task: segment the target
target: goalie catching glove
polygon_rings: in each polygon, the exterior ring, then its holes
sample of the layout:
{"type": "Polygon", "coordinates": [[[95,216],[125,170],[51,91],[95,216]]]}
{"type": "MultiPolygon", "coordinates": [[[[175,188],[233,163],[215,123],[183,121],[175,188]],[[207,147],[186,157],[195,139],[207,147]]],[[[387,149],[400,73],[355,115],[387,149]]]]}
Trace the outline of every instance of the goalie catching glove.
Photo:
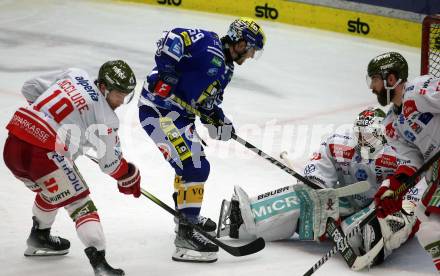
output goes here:
{"type": "Polygon", "coordinates": [[[120,192],[127,195],[132,195],[136,198],[140,197],[141,192],[140,190],[140,186],[141,178],[139,170],[135,165],[129,162],[127,163],[128,169],[128,170],[126,174],[116,179],[117,180],[118,188],[119,192],[120,192]]]}

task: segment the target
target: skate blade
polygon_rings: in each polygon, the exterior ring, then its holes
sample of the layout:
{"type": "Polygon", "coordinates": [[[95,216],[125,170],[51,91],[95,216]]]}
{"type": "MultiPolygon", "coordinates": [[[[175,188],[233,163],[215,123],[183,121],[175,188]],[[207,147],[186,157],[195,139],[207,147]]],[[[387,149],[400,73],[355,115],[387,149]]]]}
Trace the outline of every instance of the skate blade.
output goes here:
{"type": "Polygon", "coordinates": [[[29,247],[25,250],[24,255],[24,256],[29,257],[36,257],[55,256],[66,255],[69,251],[68,249],[64,250],[53,250],[46,248],[39,248],[29,247]]]}
{"type": "Polygon", "coordinates": [[[218,222],[217,226],[217,230],[216,237],[219,238],[225,236],[229,236],[229,225],[226,224],[226,218],[228,214],[227,213],[228,210],[226,210],[224,209],[230,206],[226,204],[230,201],[228,201],[225,199],[222,200],[222,201],[220,213],[218,222]]]}
{"type": "Polygon", "coordinates": [[[217,256],[216,252],[201,252],[184,248],[176,248],[176,250],[172,257],[172,260],[180,262],[186,262],[205,263],[212,263],[217,261],[217,256]]]}

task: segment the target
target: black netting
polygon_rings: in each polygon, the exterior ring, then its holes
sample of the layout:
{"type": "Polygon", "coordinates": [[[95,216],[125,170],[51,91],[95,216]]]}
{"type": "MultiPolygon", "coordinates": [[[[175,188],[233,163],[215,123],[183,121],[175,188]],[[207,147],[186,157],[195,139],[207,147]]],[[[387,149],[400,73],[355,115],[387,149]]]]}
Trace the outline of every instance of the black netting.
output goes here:
{"type": "Polygon", "coordinates": [[[439,78],[440,78],[440,24],[432,24],[430,28],[430,33],[429,54],[429,74],[430,74],[439,78]]]}

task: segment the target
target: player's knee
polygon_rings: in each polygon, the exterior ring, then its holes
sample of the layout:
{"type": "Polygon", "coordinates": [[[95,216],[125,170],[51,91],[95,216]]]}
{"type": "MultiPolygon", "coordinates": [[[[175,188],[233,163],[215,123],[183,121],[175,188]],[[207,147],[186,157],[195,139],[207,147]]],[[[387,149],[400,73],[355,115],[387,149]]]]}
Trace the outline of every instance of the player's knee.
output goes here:
{"type": "Polygon", "coordinates": [[[65,207],[69,214],[71,218],[75,223],[76,224],[76,228],[78,228],[83,224],[89,221],[98,221],[99,223],[99,217],[97,211],[97,209],[93,202],[90,198],[91,197],[87,196],[74,202],[70,204],[65,207]]]}
{"type": "Polygon", "coordinates": [[[202,157],[196,167],[192,161],[193,160],[189,160],[189,162],[184,162],[183,166],[182,175],[182,179],[186,182],[205,182],[208,178],[210,171],[210,164],[208,160],[204,157],[202,157]]]}
{"type": "Polygon", "coordinates": [[[99,250],[105,249],[105,240],[97,209],[92,200],[88,196],[86,197],[66,206],[66,210],[67,210],[70,216],[75,223],[78,236],[82,242],[86,247],[94,246],[99,250]]]}

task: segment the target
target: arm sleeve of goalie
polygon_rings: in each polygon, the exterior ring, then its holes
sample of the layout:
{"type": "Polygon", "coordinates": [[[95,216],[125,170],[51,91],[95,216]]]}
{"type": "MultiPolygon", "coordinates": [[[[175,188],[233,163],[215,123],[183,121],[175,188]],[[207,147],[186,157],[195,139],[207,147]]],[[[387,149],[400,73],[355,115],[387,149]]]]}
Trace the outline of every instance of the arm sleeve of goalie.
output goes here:
{"type": "Polygon", "coordinates": [[[319,150],[315,152],[305,167],[304,172],[304,176],[315,183],[324,188],[330,188],[334,187],[338,180],[334,159],[328,146],[334,143],[330,137],[321,143],[319,150]]]}

